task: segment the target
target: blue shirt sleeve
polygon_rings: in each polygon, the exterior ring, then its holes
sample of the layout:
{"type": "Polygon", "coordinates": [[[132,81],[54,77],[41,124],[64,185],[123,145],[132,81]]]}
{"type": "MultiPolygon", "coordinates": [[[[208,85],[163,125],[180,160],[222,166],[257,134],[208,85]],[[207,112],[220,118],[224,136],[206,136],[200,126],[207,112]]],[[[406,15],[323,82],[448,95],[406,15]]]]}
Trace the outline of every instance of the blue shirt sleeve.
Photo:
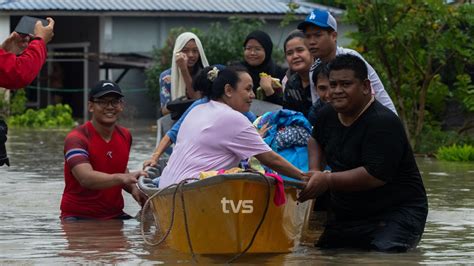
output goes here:
{"type": "Polygon", "coordinates": [[[187,115],[195,106],[205,103],[209,101],[207,97],[205,97],[195,101],[183,114],[180,118],[167,133],[166,133],[173,143],[176,143],[177,136],[181,125],[187,115]]]}
{"type": "Polygon", "coordinates": [[[243,113],[243,115],[247,117],[250,121],[252,124],[256,119],[257,118],[255,114],[250,111],[248,112],[243,113]]]}

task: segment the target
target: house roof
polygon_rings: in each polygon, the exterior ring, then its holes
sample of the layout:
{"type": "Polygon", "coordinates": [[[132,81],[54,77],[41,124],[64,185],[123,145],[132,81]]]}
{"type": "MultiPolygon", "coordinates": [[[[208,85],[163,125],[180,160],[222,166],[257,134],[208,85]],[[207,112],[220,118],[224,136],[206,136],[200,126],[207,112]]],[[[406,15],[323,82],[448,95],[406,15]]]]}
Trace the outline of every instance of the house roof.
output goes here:
{"type": "MultiPolygon", "coordinates": [[[[279,0],[176,0],[0,0],[0,11],[52,11],[93,12],[172,12],[218,13],[247,14],[259,14],[284,15],[288,10],[287,1],[279,0]]],[[[299,3],[300,7],[296,11],[296,15],[305,15],[311,12],[315,5],[311,4],[299,3]]],[[[337,15],[337,10],[331,8],[330,11],[337,15]]],[[[329,9],[328,7],[317,5],[319,8],[329,9]]]]}

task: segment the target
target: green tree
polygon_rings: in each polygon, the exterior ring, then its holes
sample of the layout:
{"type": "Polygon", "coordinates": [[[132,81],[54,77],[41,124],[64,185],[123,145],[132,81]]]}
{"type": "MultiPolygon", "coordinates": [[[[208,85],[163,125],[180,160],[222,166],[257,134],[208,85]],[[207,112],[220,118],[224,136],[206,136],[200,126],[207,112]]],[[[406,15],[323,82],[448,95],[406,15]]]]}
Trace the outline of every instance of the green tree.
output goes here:
{"type": "Polygon", "coordinates": [[[357,26],[359,30],[351,35],[354,39],[354,45],[375,68],[383,80],[386,88],[391,94],[395,102],[400,117],[403,121],[412,146],[416,148],[426,121],[437,117],[441,112],[445,99],[452,94],[442,80],[440,73],[446,68],[451,68],[455,76],[466,72],[466,66],[473,63],[474,57],[474,45],[472,41],[474,21],[474,6],[469,4],[463,5],[448,5],[440,0],[415,1],[411,0],[356,0],[343,2],[347,8],[346,21],[357,26]]]}
{"type": "MultiPolygon", "coordinates": [[[[454,84],[456,91],[455,96],[463,105],[464,109],[468,112],[474,112],[474,85],[469,75],[465,74],[456,76],[457,80],[454,84]]],[[[469,119],[465,119],[464,125],[458,130],[458,133],[461,134],[473,128],[474,128],[474,121],[469,119]]]]}
{"type": "Polygon", "coordinates": [[[247,35],[254,30],[261,28],[264,23],[260,20],[246,20],[235,17],[229,18],[230,26],[227,28],[223,27],[220,23],[213,23],[207,32],[203,34],[201,40],[205,49],[206,55],[210,64],[227,64],[236,60],[241,61],[243,54],[243,43],[247,35]]]}

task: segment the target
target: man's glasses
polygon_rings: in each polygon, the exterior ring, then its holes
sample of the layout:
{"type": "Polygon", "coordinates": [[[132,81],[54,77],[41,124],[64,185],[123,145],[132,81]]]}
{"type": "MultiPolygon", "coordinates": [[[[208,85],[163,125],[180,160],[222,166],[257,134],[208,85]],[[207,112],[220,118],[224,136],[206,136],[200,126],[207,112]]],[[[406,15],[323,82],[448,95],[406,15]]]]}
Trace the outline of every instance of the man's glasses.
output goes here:
{"type": "Polygon", "coordinates": [[[91,102],[98,104],[101,108],[105,108],[109,106],[109,104],[113,107],[115,108],[122,104],[123,102],[123,100],[121,99],[103,100],[105,99],[95,99],[91,102]]]}

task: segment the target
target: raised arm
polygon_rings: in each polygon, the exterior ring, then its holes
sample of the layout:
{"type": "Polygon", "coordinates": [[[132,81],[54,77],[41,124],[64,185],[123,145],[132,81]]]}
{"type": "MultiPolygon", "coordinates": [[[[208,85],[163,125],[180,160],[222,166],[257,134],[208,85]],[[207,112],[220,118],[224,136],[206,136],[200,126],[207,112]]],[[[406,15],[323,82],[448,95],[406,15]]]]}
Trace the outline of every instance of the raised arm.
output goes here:
{"type": "Polygon", "coordinates": [[[147,160],[143,163],[143,168],[147,167],[148,166],[152,166],[152,167],[156,166],[161,156],[165,151],[172,143],[171,138],[166,134],[161,140],[151,156],[151,158],[147,160]]]}
{"type": "Polygon", "coordinates": [[[357,168],[345,171],[332,173],[330,172],[315,171],[310,178],[305,189],[300,194],[298,200],[302,202],[319,196],[327,190],[340,191],[362,191],[372,189],[383,185],[386,183],[370,175],[364,167],[357,167],[357,168]]]}
{"type": "Polygon", "coordinates": [[[197,99],[201,97],[201,93],[196,91],[192,88],[192,76],[189,70],[188,65],[188,59],[185,53],[181,52],[180,52],[176,54],[176,63],[180,71],[184,81],[186,88],[186,94],[187,98],[192,99],[197,99]]]}
{"type": "Polygon", "coordinates": [[[313,137],[310,137],[308,141],[308,158],[309,168],[308,166],[309,171],[322,171],[324,168],[323,161],[324,163],[324,155],[321,147],[316,141],[313,137]]]}
{"type": "Polygon", "coordinates": [[[46,59],[47,55],[46,44],[53,38],[54,20],[48,17],[49,25],[44,27],[39,20],[35,26],[35,35],[33,40],[28,45],[26,41],[30,37],[22,38],[18,33],[14,32],[0,45],[0,87],[4,87],[10,89],[16,89],[24,87],[31,83],[38,74],[42,67],[46,59]]]}

